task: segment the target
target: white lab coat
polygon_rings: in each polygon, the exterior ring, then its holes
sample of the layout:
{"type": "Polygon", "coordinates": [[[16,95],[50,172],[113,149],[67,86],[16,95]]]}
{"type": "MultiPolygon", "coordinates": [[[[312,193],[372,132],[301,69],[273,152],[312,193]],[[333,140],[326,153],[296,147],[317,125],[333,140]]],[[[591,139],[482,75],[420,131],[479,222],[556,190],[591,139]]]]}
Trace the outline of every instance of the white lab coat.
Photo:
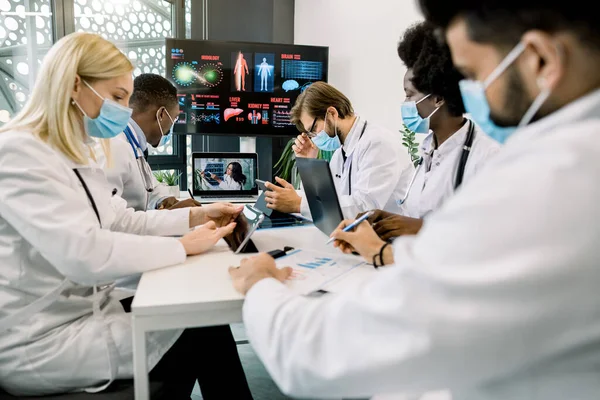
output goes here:
{"type": "Polygon", "coordinates": [[[222,190],[235,190],[237,191],[242,190],[243,187],[241,183],[234,181],[232,177],[228,175],[225,175],[223,180],[219,184],[219,188],[222,190]]]}
{"type": "MultiPolygon", "coordinates": [[[[362,137],[359,137],[366,121],[358,116],[347,137],[343,148],[346,153],[346,161],[344,161],[341,148],[335,151],[330,162],[330,167],[342,212],[345,218],[354,218],[359,213],[374,209],[381,209],[395,213],[400,212],[400,206],[396,203],[403,198],[414,171],[414,167],[405,147],[403,147],[400,134],[392,132],[369,121],[362,137]],[[351,195],[349,180],[351,180],[351,195]]],[[[310,219],[310,210],[304,190],[297,191],[301,197],[301,214],[310,219]]]]}
{"type": "MultiPolygon", "coordinates": [[[[431,132],[423,141],[420,147],[420,155],[424,161],[415,176],[415,180],[406,200],[402,206],[400,214],[414,218],[422,218],[431,212],[441,207],[444,202],[455,193],[454,187],[459,163],[470,124],[466,123],[463,127],[444,142],[439,148],[434,150],[434,136],[431,132]]],[[[470,180],[492,157],[500,148],[500,144],[488,136],[475,125],[474,139],[469,156],[466,163],[463,178],[463,184],[470,180]]]]}
{"type": "MultiPolygon", "coordinates": [[[[189,210],[133,212],[119,196],[111,196],[111,189],[101,168],[95,164],[88,166],[77,165],[28,132],[8,132],[0,134],[0,386],[15,395],[39,395],[102,386],[112,379],[132,378],[131,316],[124,312],[110,283],[117,278],[183,262],[187,255],[178,239],[148,235],[181,235],[189,231],[189,210]],[[87,185],[96,204],[102,223],[101,227],[84,189],[72,169],[77,168],[87,185]]],[[[148,364],[151,369],[178,337],[181,332],[165,331],[150,334],[148,364]]]]}
{"type": "Polygon", "coordinates": [[[438,210],[429,215],[419,235],[396,238],[394,245],[395,266],[384,268],[355,292],[312,298],[297,296],[273,278],[261,281],[248,292],[244,306],[244,320],[249,340],[275,381],[286,393],[300,397],[366,397],[377,393],[420,392],[449,388],[455,400],[569,400],[597,399],[600,393],[600,300],[598,293],[600,278],[600,154],[600,90],[519,131],[487,165],[438,210]]]}
{"type": "MultiPolygon", "coordinates": [[[[126,200],[128,207],[134,208],[137,212],[146,210],[146,203],[148,204],[147,209],[151,210],[155,209],[160,202],[171,195],[167,186],[159,183],[152,174],[152,178],[154,185],[153,191],[149,193],[146,190],[140,169],[137,162],[136,156],[124,132],[111,140],[111,155],[112,162],[110,166],[107,166],[106,160],[99,145],[95,147],[98,157],[98,161],[105,169],[107,179],[113,188],[117,190],[117,194],[126,200]]],[[[144,134],[140,132],[130,122],[129,127],[135,135],[144,134]]],[[[140,152],[139,156],[144,156],[140,152]]]]}

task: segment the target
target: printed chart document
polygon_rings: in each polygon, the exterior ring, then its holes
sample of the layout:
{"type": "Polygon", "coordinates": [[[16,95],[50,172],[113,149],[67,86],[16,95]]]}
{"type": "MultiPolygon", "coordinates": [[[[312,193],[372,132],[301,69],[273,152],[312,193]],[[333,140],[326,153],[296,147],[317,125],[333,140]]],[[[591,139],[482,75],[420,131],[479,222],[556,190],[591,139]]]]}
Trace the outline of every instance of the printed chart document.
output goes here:
{"type": "Polygon", "coordinates": [[[301,294],[307,294],[320,289],[357,267],[366,264],[361,258],[347,255],[332,255],[327,253],[298,249],[287,254],[287,255],[276,260],[278,268],[289,267],[294,268],[291,277],[286,283],[290,289],[301,294]]]}

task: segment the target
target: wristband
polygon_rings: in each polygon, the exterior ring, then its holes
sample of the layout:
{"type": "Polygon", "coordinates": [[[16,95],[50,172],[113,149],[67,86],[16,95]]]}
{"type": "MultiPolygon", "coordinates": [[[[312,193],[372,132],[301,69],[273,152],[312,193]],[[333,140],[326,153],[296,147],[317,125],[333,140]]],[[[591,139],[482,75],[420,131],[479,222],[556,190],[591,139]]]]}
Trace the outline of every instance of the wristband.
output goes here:
{"type": "Polygon", "coordinates": [[[386,242],[381,248],[379,254],[380,266],[382,266],[384,265],[383,258],[383,253],[385,249],[385,248],[390,244],[386,242]]]}
{"type": "Polygon", "coordinates": [[[373,255],[372,262],[373,267],[377,269],[379,267],[376,263],[376,257],[379,255],[376,253],[373,255]]]}

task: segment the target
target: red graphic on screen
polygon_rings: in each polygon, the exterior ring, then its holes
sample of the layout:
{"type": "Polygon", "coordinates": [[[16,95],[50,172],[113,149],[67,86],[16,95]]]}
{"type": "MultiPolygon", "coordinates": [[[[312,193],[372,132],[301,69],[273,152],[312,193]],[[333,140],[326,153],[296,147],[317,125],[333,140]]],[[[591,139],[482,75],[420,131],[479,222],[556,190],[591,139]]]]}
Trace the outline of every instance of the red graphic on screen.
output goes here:
{"type": "Polygon", "coordinates": [[[243,111],[243,109],[237,108],[226,108],[224,112],[224,117],[225,121],[227,121],[231,118],[240,115],[243,111]]]}
{"type": "Polygon", "coordinates": [[[255,110],[253,110],[251,114],[250,112],[248,115],[248,120],[252,123],[250,124],[256,125],[258,124],[262,117],[260,112],[258,112],[255,110]]]}

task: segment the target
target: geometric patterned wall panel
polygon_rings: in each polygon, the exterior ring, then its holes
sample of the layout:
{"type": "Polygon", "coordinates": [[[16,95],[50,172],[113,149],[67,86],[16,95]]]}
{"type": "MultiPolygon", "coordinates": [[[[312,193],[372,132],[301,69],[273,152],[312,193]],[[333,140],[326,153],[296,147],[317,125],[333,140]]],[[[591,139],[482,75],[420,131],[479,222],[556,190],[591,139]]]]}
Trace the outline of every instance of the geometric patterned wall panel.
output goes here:
{"type": "Polygon", "coordinates": [[[52,44],[52,17],[50,5],[50,0],[0,0],[0,124],[5,123],[21,109],[29,97],[30,81],[34,78],[32,65],[40,64],[42,59],[52,44]],[[28,54],[34,54],[33,60],[29,59],[28,54]]]}
{"type": "Polygon", "coordinates": [[[76,31],[96,32],[117,44],[128,56],[136,66],[135,75],[142,73],[151,73],[164,74],[165,64],[164,38],[172,36],[172,17],[171,4],[161,0],[134,0],[130,1],[116,0],[75,0],[74,9],[76,31]]]}
{"type": "MultiPolygon", "coordinates": [[[[172,22],[172,3],[160,0],[75,0],[74,6],[75,26],[76,31],[95,32],[114,43],[126,54],[136,67],[134,72],[135,76],[144,73],[153,73],[165,76],[165,51],[164,40],[168,37],[173,37],[172,22]]],[[[170,143],[157,149],[149,148],[151,155],[173,155],[173,147],[170,143]]]]}

